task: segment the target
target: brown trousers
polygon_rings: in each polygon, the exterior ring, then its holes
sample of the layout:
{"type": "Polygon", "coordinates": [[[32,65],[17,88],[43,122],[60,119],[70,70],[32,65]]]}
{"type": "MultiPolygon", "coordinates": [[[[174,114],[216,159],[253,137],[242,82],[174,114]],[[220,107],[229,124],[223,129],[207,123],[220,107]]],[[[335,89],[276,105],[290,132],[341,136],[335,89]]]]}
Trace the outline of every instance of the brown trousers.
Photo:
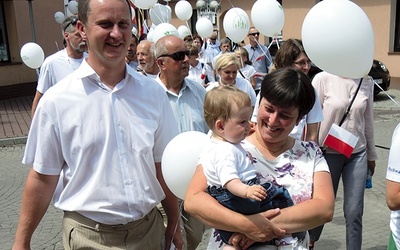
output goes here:
{"type": "Polygon", "coordinates": [[[151,211],[143,218],[139,220],[122,225],[107,225],[98,223],[75,212],[64,212],[63,225],[63,243],[64,249],[70,250],[75,249],[110,249],[112,246],[112,249],[162,249],[162,241],[165,230],[162,217],[156,208],[151,211]]]}

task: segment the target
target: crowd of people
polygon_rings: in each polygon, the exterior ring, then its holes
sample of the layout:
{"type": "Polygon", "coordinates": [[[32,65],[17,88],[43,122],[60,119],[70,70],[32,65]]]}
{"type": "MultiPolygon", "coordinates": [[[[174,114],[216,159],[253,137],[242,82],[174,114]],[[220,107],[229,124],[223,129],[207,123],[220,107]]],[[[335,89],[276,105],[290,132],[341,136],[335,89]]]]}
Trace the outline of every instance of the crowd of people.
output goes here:
{"type": "MultiPolygon", "coordinates": [[[[374,140],[372,83],[369,78],[349,79],[323,72],[310,79],[307,75],[312,64],[299,39],[286,39],[273,59],[267,47],[259,42],[260,32],[253,26],[248,31],[248,44],[235,44],[227,37],[219,38],[216,30],[207,39],[195,34],[183,38],[167,35],[154,42],[132,34],[130,8],[125,0],[80,0],[77,17],[67,18],[62,25],[65,48],[46,59],[41,69],[32,110],[33,117],[23,162],[32,166],[27,179],[21,205],[21,212],[13,249],[29,249],[32,235],[53,198],[54,206],[64,211],[63,224],[63,245],[65,249],[177,249],[194,250],[203,239],[204,232],[211,227],[208,249],[313,249],[320,237],[324,224],[332,220],[336,193],[341,178],[344,186],[344,215],[346,222],[346,248],[353,250],[361,249],[364,187],[367,171],[374,173],[376,156],[374,140]],[[169,141],[177,135],[188,131],[198,131],[209,135],[210,139],[199,157],[197,168],[188,188],[185,201],[176,198],[164,181],[161,169],[162,154],[169,141]],[[353,151],[348,157],[324,145],[325,138],[335,124],[359,138],[353,151]]],[[[391,153],[389,160],[387,197],[389,207],[393,210],[391,218],[392,242],[400,248],[399,204],[400,182],[397,154],[391,153]]],[[[398,148],[399,129],[395,130],[392,147],[398,148]]]]}

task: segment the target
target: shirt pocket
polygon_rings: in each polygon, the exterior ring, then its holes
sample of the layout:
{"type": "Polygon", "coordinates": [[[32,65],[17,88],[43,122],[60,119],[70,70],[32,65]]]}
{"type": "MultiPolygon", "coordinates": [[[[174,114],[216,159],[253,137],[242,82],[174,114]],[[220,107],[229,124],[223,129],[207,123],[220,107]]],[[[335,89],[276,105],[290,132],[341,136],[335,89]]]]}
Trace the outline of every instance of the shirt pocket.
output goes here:
{"type": "Polygon", "coordinates": [[[154,144],[155,136],[155,132],[157,128],[157,122],[153,120],[146,119],[137,117],[130,116],[130,131],[132,135],[131,138],[131,146],[134,151],[141,152],[151,152],[153,148],[154,144]]]}

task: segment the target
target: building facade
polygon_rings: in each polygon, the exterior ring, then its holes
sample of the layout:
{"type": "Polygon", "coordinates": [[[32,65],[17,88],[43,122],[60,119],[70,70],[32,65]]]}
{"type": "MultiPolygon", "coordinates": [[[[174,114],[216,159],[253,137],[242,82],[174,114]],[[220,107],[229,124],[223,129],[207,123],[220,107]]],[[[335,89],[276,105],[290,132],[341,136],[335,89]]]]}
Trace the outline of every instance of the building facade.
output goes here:
{"type": "MultiPolygon", "coordinates": [[[[21,47],[28,42],[36,42],[41,46],[47,56],[62,48],[62,35],[60,25],[54,20],[54,14],[59,11],[66,12],[66,6],[69,0],[37,0],[31,1],[9,0],[0,2],[0,99],[9,98],[22,95],[33,95],[36,87],[37,71],[30,68],[23,64],[20,54],[21,47]]],[[[371,21],[374,31],[375,45],[374,58],[383,61],[390,71],[392,77],[400,78],[400,0],[353,0],[357,5],[361,7],[371,21]]],[[[285,15],[285,22],[282,32],[282,39],[293,38],[301,38],[301,29],[303,21],[308,12],[320,0],[278,0],[282,5],[285,15]]],[[[212,20],[214,24],[214,29],[219,30],[219,39],[226,36],[222,25],[225,14],[231,7],[239,7],[246,11],[250,18],[251,9],[255,1],[229,0],[231,1],[218,0],[220,7],[212,20]]],[[[174,12],[176,0],[163,1],[159,0],[159,4],[168,4],[172,11],[172,18],[170,23],[177,27],[187,24],[177,18],[174,12]]],[[[196,9],[197,0],[189,0],[193,8],[193,15],[187,23],[192,32],[196,34],[195,25],[199,13],[196,9]]],[[[146,21],[148,28],[152,22],[144,10],[136,13],[144,14],[145,18],[140,15],[136,15],[137,23],[141,24],[146,21]]],[[[268,43],[269,38],[263,37],[260,42],[268,43]]]]}

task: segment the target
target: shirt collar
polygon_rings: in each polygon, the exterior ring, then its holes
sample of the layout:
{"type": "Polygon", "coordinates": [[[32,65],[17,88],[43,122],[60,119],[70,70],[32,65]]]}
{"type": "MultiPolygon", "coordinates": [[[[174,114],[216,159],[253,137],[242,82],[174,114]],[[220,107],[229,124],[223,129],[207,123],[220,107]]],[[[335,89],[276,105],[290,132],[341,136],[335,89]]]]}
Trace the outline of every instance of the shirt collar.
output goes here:
{"type": "MultiPolygon", "coordinates": [[[[86,59],[85,57],[80,66],[75,72],[77,78],[79,79],[88,78],[92,80],[101,87],[104,87],[101,81],[100,77],[94,70],[87,62],[87,57],[86,59]]],[[[125,75],[123,79],[117,85],[115,89],[113,90],[116,90],[122,88],[127,78],[131,77],[136,78],[135,74],[139,74],[133,70],[129,65],[125,63],[125,75]],[[122,84],[123,85],[119,86],[118,86],[121,82],[122,84]]]]}

